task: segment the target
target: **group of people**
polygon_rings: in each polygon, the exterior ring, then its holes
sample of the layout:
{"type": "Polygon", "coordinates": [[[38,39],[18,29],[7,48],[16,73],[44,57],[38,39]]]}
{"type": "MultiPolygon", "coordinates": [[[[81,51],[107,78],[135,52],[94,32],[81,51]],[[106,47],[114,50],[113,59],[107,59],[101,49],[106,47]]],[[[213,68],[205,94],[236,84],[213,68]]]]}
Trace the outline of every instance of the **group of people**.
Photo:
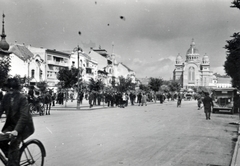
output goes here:
{"type": "Polygon", "coordinates": [[[89,104],[90,108],[94,106],[95,105],[101,105],[101,103],[107,103],[105,104],[109,107],[113,107],[118,106],[116,107],[124,108],[128,106],[130,101],[131,106],[132,105],[135,105],[136,102],[139,106],[147,106],[147,102],[150,98],[152,100],[151,94],[147,94],[143,92],[139,92],[136,96],[136,93],[132,92],[128,93],[124,92],[122,93],[118,92],[114,92],[110,93],[111,92],[105,93],[101,93],[93,91],[90,91],[86,96],[88,97],[85,99],[89,100],[89,104]]]}

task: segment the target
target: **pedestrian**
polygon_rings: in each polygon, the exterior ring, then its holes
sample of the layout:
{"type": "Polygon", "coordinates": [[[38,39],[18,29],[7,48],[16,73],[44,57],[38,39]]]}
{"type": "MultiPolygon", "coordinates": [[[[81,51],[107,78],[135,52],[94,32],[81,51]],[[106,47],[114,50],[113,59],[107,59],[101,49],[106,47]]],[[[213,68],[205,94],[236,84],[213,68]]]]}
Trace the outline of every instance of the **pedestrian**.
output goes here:
{"type": "Polygon", "coordinates": [[[202,97],[200,93],[197,97],[198,106],[198,110],[199,110],[203,107],[201,107],[202,101],[202,97]]]}
{"type": "Polygon", "coordinates": [[[138,107],[139,106],[141,105],[142,95],[140,92],[137,96],[138,107]]]}
{"type": "Polygon", "coordinates": [[[8,90],[7,94],[3,97],[2,103],[0,107],[0,119],[4,111],[6,114],[6,120],[2,130],[3,133],[8,133],[17,138],[13,139],[10,139],[10,138],[0,142],[0,147],[4,154],[8,159],[8,161],[7,166],[19,166],[19,147],[21,143],[22,140],[24,140],[34,133],[34,126],[31,114],[30,114],[28,106],[28,101],[27,97],[23,94],[20,93],[21,85],[20,86],[20,81],[16,78],[9,78],[7,81],[7,85],[6,85],[8,90]]]}
{"type": "Polygon", "coordinates": [[[178,94],[177,103],[177,107],[181,107],[182,97],[181,93],[178,94]]]}
{"type": "Polygon", "coordinates": [[[142,103],[142,107],[143,105],[147,106],[147,97],[145,93],[143,93],[141,101],[142,103]]]}
{"type": "Polygon", "coordinates": [[[211,110],[213,106],[213,102],[211,97],[209,97],[209,93],[207,92],[205,92],[205,98],[204,96],[203,101],[204,111],[206,116],[206,120],[210,120],[211,110]]]}
{"type": "Polygon", "coordinates": [[[122,94],[122,99],[121,108],[125,108],[127,99],[127,97],[125,93],[122,94]]]}
{"type": "Polygon", "coordinates": [[[89,98],[89,106],[90,108],[93,107],[94,96],[93,92],[90,91],[89,96],[88,100],[89,98]]]}

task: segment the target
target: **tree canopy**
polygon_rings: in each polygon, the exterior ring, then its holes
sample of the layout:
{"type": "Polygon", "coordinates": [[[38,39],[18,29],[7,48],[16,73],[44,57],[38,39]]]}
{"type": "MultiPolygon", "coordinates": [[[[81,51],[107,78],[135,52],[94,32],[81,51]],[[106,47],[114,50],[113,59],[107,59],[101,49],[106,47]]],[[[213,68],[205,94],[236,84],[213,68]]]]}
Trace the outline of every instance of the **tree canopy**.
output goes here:
{"type": "MultiPolygon", "coordinates": [[[[227,49],[227,54],[225,63],[224,64],[224,68],[228,76],[229,75],[232,79],[232,86],[238,88],[236,89],[240,89],[240,33],[238,32],[236,33],[235,33],[230,37],[234,38],[230,40],[227,40],[227,44],[225,46],[226,51],[227,49]]],[[[240,1],[238,0],[236,0],[231,3],[234,5],[230,6],[236,8],[240,9],[240,1]]]]}
{"type": "Polygon", "coordinates": [[[129,90],[134,90],[135,88],[135,84],[133,84],[131,78],[126,78],[126,79],[122,76],[120,76],[119,79],[119,83],[117,87],[118,91],[121,92],[127,92],[129,90]]]}
{"type": "Polygon", "coordinates": [[[61,85],[64,87],[62,88],[70,88],[75,86],[78,81],[78,78],[79,70],[76,68],[67,69],[69,68],[62,68],[64,69],[60,69],[57,76],[58,80],[62,81],[63,82],[65,83],[61,85]]]}
{"type": "Polygon", "coordinates": [[[155,78],[151,77],[149,83],[148,84],[150,89],[154,91],[155,92],[159,91],[159,89],[163,84],[163,79],[157,78],[155,78]]]}
{"type": "Polygon", "coordinates": [[[104,84],[103,83],[100,79],[96,81],[92,78],[89,80],[88,89],[91,91],[97,91],[98,92],[104,88],[104,84]]]}

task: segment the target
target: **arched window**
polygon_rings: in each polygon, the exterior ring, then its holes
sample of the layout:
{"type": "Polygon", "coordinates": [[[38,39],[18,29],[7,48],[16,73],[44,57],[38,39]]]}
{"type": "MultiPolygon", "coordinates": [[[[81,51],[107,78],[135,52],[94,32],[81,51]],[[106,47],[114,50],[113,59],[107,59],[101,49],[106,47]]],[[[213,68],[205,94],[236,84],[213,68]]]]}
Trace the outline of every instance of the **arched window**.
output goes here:
{"type": "Polygon", "coordinates": [[[33,68],[31,71],[31,78],[34,78],[35,76],[35,70],[33,68]]]}
{"type": "Polygon", "coordinates": [[[188,74],[188,81],[190,82],[194,82],[195,80],[195,68],[193,67],[189,67],[188,74]]]}

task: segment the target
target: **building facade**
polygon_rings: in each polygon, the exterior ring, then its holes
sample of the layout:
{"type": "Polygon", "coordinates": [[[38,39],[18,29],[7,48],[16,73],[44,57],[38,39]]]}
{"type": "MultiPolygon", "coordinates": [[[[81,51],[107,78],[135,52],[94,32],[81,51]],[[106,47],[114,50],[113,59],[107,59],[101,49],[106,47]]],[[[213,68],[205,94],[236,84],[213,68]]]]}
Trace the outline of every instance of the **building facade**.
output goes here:
{"type": "Polygon", "coordinates": [[[187,50],[185,62],[183,59],[181,55],[179,54],[177,55],[176,60],[175,68],[173,72],[173,80],[179,81],[183,88],[193,87],[200,86],[213,86],[214,76],[213,78],[213,73],[210,69],[210,62],[209,57],[205,54],[201,59],[198,49],[196,49],[194,40],[191,41],[190,48],[187,50]]]}

